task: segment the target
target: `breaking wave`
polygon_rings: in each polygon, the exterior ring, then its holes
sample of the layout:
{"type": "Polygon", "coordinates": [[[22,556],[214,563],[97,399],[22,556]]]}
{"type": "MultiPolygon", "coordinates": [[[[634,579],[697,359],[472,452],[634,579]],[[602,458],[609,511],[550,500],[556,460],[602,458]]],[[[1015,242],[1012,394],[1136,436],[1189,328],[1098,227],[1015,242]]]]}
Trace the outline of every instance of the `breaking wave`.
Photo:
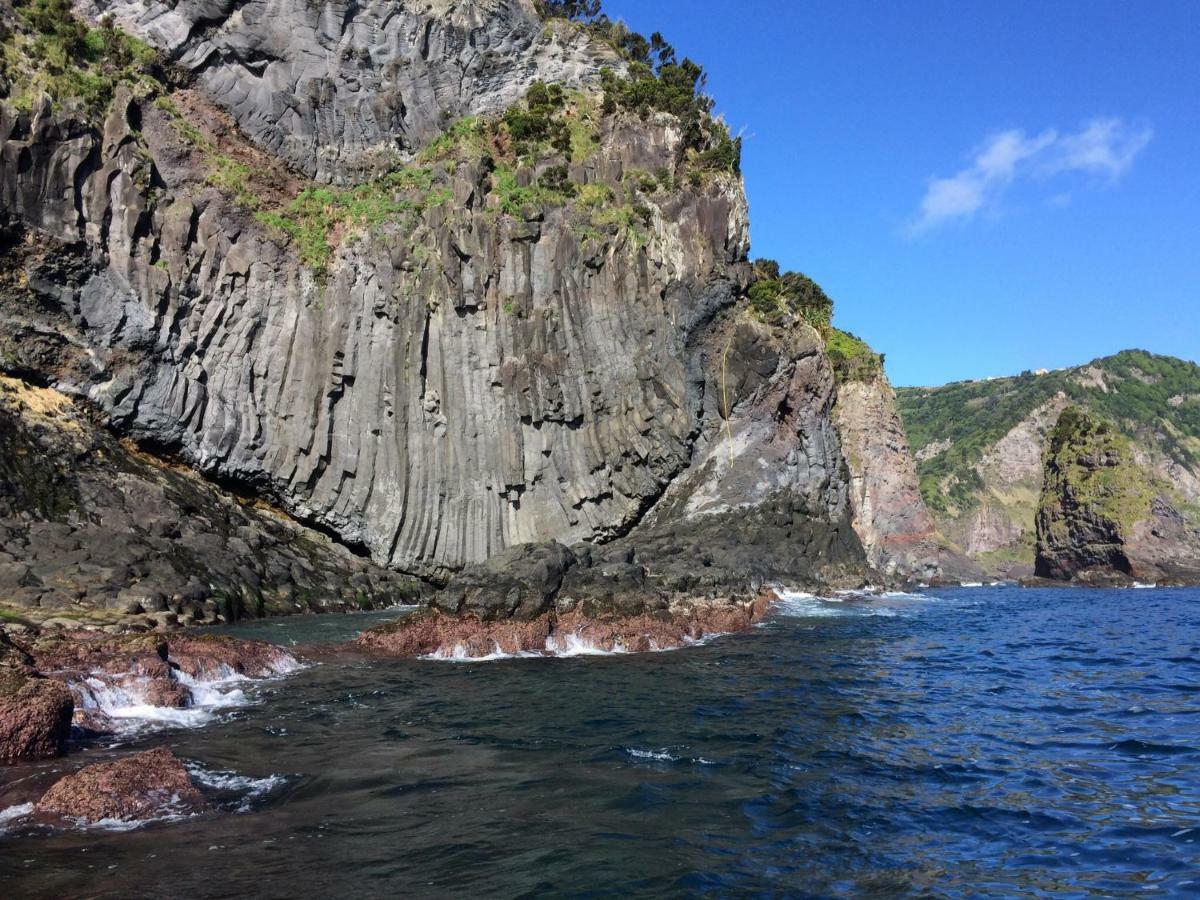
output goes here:
{"type": "Polygon", "coordinates": [[[245,689],[258,682],[279,678],[304,668],[297,660],[287,658],[271,666],[272,674],[262,679],[252,679],[224,665],[220,665],[212,678],[196,678],[180,670],[174,670],[174,678],[189,690],[190,702],[182,708],[156,704],[150,699],[156,682],[145,676],[95,674],[68,683],[76,697],[76,707],[84,719],[99,716],[120,735],[168,727],[198,728],[205,725],[231,710],[248,705],[251,701],[245,689]]]}
{"type": "Polygon", "coordinates": [[[209,769],[197,763],[188,763],[186,767],[193,780],[213,796],[209,797],[222,805],[232,806],[236,812],[246,812],[251,810],[256,802],[286,784],[288,779],[284,775],[274,774],[259,778],[239,774],[234,771],[209,769]]]}

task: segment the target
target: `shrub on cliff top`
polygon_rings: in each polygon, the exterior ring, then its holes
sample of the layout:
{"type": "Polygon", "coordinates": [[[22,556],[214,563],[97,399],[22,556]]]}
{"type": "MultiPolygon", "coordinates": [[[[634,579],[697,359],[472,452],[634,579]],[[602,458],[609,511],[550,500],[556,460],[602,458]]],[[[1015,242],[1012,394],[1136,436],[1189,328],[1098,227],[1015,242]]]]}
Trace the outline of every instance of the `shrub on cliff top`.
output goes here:
{"type": "Polygon", "coordinates": [[[772,260],[760,259],[753,264],[753,279],[748,292],[750,310],[764,321],[774,323],[792,316],[801,318],[822,332],[829,330],[834,304],[817,283],[802,273],[792,272],[781,273],[778,263],[772,260]]]}
{"type": "Polygon", "coordinates": [[[628,64],[628,74],[623,76],[609,68],[602,69],[601,75],[604,98],[603,110],[607,115],[620,109],[633,111],[644,117],[655,111],[668,112],[679,119],[683,132],[684,146],[699,171],[740,171],[741,140],[731,136],[725,126],[712,118],[713,100],[705,94],[706,74],[701,66],[688,58],[678,59],[674,47],[657,31],[648,38],[631,30],[622,21],[613,21],[602,12],[599,0],[543,0],[537,5],[543,17],[565,19],[579,23],[595,37],[611,46],[628,64]]]}
{"type": "Polygon", "coordinates": [[[872,381],[883,372],[884,355],[873,351],[869,345],[853,334],[836,328],[830,328],[826,340],[826,351],[838,381],[843,383],[853,381],[872,381]]]}

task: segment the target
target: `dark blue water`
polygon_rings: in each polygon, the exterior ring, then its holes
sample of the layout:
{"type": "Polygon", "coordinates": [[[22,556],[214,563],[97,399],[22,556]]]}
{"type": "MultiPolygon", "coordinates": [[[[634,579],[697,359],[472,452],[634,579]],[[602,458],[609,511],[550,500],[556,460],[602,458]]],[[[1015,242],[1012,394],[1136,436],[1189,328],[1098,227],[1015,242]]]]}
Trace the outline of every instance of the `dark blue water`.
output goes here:
{"type": "MultiPolygon", "coordinates": [[[[336,658],[262,690],[258,702],[205,729],[162,733],[134,744],[168,743],[189,760],[249,775],[288,777],[247,811],[121,832],[0,837],[0,892],[12,896],[616,896],[1063,896],[1200,894],[1200,590],[1101,591],[981,588],[931,591],[921,599],[895,597],[867,605],[800,600],[759,629],[688,650],[639,656],[462,663],[336,658]]],[[[283,641],[344,633],[353,619],[260,624],[283,641]]]]}

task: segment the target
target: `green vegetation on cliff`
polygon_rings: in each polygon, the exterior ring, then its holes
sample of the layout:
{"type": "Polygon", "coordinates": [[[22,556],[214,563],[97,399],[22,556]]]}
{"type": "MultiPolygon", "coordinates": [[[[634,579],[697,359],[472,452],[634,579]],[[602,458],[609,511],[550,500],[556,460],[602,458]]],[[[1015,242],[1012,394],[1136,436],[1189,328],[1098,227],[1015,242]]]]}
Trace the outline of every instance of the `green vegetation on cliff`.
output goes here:
{"type": "MultiPolygon", "coordinates": [[[[1047,504],[1061,504],[1066,497],[1078,508],[1078,515],[1111,523],[1118,531],[1125,531],[1138,521],[1148,516],[1156,491],[1152,478],[1135,462],[1132,442],[1106,420],[1092,417],[1075,405],[1064,409],[1049,436],[1045,460],[1046,476],[1045,489],[1040,502],[1039,513],[1045,515],[1047,504]]],[[[1056,519],[1057,525],[1066,528],[1064,520],[1056,519]]]]}
{"type": "Polygon", "coordinates": [[[871,381],[883,373],[884,355],[876,352],[867,344],[854,334],[835,328],[830,328],[826,341],[826,350],[835,374],[840,382],[859,381],[871,381]]]}
{"type": "Polygon", "coordinates": [[[731,136],[725,124],[712,116],[713,100],[705,93],[706,77],[703,67],[688,58],[679,59],[673,46],[657,31],[648,38],[629,29],[623,22],[610,20],[602,11],[599,0],[542,0],[538,5],[542,16],[573,21],[613,48],[627,64],[627,74],[621,74],[610,68],[602,69],[603,111],[607,115],[620,110],[632,111],[644,119],[654,112],[667,112],[679,120],[694,179],[700,179],[705,171],[740,172],[741,139],[731,136]]]}
{"type": "Polygon", "coordinates": [[[93,118],[102,117],[120,84],[128,84],[137,96],[149,96],[161,90],[165,69],[156,52],[146,44],[114,27],[110,16],[103,19],[98,27],[90,27],[73,13],[70,0],[19,0],[14,4],[15,18],[11,23],[0,20],[0,98],[7,98],[18,109],[28,111],[39,96],[47,95],[55,105],[76,104],[82,113],[93,118]]]}
{"type": "Polygon", "coordinates": [[[750,311],[763,321],[774,324],[794,317],[799,317],[823,333],[829,329],[833,311],[833,302],[815,281],[800,272],[781,272],[778,262],[768,259],[759,259],[753,263],[752,280],[748,291],[750,311]]]}
{"type": "MultiPolygon", "coordinates": [[[[898,388],[898,404],[917,462],[922,494],[944,534],[964,548],[968,547],[981,563],[995,562],[994,575],[1010,571],[1014,559],[1027,566],[1033,563],[1032,536],[1043,478],[1041,452],[1061,410],[1072,405],[1088,416],[1107,421],[1113,433],[1128,439],[1142,462],[1164,474],[1169,466],[1180,466],[1194,477],[1200,476],[1200,366],[1181,360],[1133,349],[1074,368],[978,381],[960,382],[934,388],[898,388]]],[[[1194,504],[1182,492],[1171,502],[1186,515],[1194,504]]]]}
{"type": "Polygon", "coordinates": [[[981,486],[972,468],[995,443],[1039,407],[1060,396],[1111,421],[1122,434],[1159,443],[1170,457],[1190,467],[1200,466],[1200,365],[1134,349],[1078,367],[1039,374],[1028,372],[1013,377],[954,383],[934,388],[898,388],[898,404],[915,454],[932,445],[945,448],[918,461],[926,503],[937,509],[945,509],[950,498],[941,486],[948,478],[972,490],[981,486]]]}

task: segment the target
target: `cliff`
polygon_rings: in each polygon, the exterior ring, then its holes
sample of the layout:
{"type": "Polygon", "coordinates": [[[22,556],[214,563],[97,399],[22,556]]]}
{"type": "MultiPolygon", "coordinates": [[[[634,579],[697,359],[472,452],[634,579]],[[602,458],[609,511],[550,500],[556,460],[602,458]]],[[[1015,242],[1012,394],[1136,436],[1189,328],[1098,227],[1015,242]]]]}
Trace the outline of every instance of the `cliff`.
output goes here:
{"type": "Polygon", "coordinates": [[[1200,503],[1200,368],[1193,363],[1139,351],[1127,351],[1080,366],[1049,372],[950,384],[934,388],[900,388],[897,398],[917,462],[922,493],[942,534],[993,577],[1021,577],[1033,574],[1036,534],[1034,525],[1044,480],[1043,459],[1049,436],[1063,410],[1070,405],[1105,420],[1130,441],[1134,460],[1149,476],[1170,486],[1172,506],[1190,521],[1198,520],[1194,511],[1200,503]]]}
{"type": "Polygon", "coordinates": [[[700,68],[604,24],[543,19],[529,2],[387,3],[316,8],[303,3],[98,3],[84,11],[113,13],[133,39],[105,24],[85,32],[76,75],[46,67],[33,32],[61,26],[21,18],[6,66],[45,91],[22,90],[14,77],[0,109],[1,368],[85,402],[106,426],[147,452],[192,466],[214,483],[262,500],[385,567],[443,584],[455,573],[526,545],[571,545],[589,596],[604,595],[630,579],[652,592],[751,590],[767,579],[836,580],[862,576],[865,558],[850,523],[847,470],[830,414],[835,395],[832,371],[816,331],[802,321],[767,325],[748,310],[747,212],[734,143],[699,92],[700,68]],[[71,92],[81,83],[101,85],[86,104],[71,92]],[[609,584],[609,564],[627,569],[609,584]]]}
{"type": "Polygon", "coordinates": [[[1096,420],[1072,405],[1063,410],[1050,436],[1045,457],[1045,480],[1036,520],[1037,545],[1036,574],[1041,577],[1105,583],[1127,581],[1196,581],[1200,576],[1200,529],[1175,507],[1176,491],[1137,463],[1132,442],[1104,420],[1096,420]]]}
{"type": "Polygon", "coordinates": [[[851,474],[850,491],[854,528],[863,543],[869,562],[883,574],[927,580],[949,574],[960,576],[968,567],[941,544],[936,527],[921,496],[915,464],[910,453],[906,433],[896,407],[895,394],[884,371],[883,360],[858,339],[844,333],[834,333],[829,342],[839,382],[834,418],[851,474]]]}

